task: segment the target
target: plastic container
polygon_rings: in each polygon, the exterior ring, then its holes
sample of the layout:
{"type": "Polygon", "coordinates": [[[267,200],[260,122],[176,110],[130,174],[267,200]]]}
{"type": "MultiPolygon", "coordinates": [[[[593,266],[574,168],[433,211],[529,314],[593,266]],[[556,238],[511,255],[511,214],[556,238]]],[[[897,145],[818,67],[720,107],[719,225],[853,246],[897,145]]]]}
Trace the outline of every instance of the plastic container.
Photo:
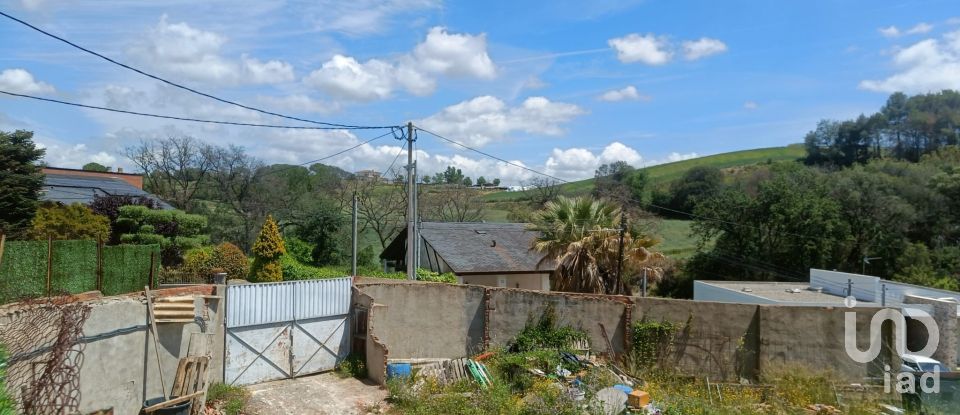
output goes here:
{"type": "Polygon", "coordinates": [[[411,377],[411,363],[387,363],[387,378],[390,379],[401,377],[411,377]]]}
{"type": "MultiPolygon", "coordinates": [[[[162,415],[190,415],[192,403],[192,399],[184,402],[156,410],[151,414],[162,415]]],[[[167,401],[162,397],[150,399],[144,402],[143,408],[145,408],[167,401]]],[[[176,397],[172,397],[169,399],[173,399],[176,397]]]]}
{"type": "Polygon", "coordinates": [[[621,384],[617,384],[612,387],[623,392],[629,395],[633,390],[632,388],[626,385],[621,384]]]}

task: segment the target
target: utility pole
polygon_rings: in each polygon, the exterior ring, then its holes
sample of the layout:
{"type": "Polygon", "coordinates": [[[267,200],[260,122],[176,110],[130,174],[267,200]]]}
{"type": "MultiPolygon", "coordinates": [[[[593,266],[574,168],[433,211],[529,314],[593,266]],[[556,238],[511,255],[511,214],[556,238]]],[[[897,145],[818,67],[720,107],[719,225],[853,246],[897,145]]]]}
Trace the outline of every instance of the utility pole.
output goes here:
{"type": "Polygon", "coordinates": [[[622,273],[624,254],[624,239],[627,227],[626,216],[625,212],[621,212],[621,220],[619,232],[619,241],[618,258],[616,274],[616,287],[618,294],[621,293],[622,279],[622,273]]]}
{"type": "Polygon", "coordinates": [[[407,253],[406,257],[407,269],[407,280],[416,280],[416,249],[417,245],[416,240],[417,236],[416,227],[416,190],[414,156],[414,130],[412,122],[408,122],[407,127],[408,156],[407,171],[408,190],[407,229],[407,253]]]}
{"type": "Polygon", "coordinates": [[[358,197],[356,192],[354,192],[352,202],[352,249],[351,276],[357,276],[357,257],[358,249],[357,251],[358,241],[358,197]]]}

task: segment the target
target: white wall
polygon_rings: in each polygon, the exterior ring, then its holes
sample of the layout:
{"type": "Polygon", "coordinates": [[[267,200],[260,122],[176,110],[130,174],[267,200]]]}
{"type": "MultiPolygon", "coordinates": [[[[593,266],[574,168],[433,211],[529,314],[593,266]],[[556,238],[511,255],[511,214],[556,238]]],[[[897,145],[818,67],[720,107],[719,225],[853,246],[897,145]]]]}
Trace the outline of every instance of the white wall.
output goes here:
{"type": "Polygon", "coordinates": [[[847,297],[848,282],[852,291],[852,295],[858,300],[863,301],[880,302],[879,294],[880,284],[880,277],[816,269],[810,269],[810,287],[822,287],[824,293],[830,294],[842,297],[847,297]]]}

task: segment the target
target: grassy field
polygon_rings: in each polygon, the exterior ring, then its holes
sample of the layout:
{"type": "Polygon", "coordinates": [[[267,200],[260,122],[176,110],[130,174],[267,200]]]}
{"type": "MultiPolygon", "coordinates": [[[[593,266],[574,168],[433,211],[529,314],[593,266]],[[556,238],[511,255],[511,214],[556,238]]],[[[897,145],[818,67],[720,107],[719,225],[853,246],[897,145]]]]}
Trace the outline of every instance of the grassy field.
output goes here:
{"type": "Polygon", "coordinates": [[[656,235],[661,241],[656,249],[673,258],[688,258],[693,254],[696,248],[696,239],[690,235],[690,226],[693,221],[683,220],[666,219],[660,221],[656,235]]]}
{"type": "MultiPolygon", "coordinates": [[[[658,165],[645,168],[648,173],[653,185],[668,183],[681,177],[685,171],[698,166],[710,166],[720,168],[725,168],[749,165],[771,161],[794,160],[804,157],[806,153],[802,144],[794,144],[789,146],[764,148],[724,153],[676,162],[658,165]]],[[[575,196],[589,194],[593,188],[593,179],[587,179],[561,185],[561,194],[568,196],[575,196]]],[[[484,201],[491,202],[525,200],[530,192],[508,192],[504,191],[487,194],[484,201]]]]}

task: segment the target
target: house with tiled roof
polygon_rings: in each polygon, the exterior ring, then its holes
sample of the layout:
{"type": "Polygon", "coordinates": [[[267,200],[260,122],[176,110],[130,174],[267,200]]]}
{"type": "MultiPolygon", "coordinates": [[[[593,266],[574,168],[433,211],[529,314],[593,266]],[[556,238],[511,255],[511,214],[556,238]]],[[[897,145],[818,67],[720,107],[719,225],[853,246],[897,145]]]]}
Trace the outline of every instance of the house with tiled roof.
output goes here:
{"type": "MultiPolygon", "coordinates": [[[[550,291],[550,277],[555,268],[554,261],[544,260],[544,255],[531,249],[532,243],[539,233],[528,230],[528,223],[470,223],[424,222],[419,225],[419,268],[428,269],[435,272],[455,274],[460,283],[480,285],[550,291]]],[[[404,229],[387,247],[380,256],[387,266],[401,271],[406,268],[407,233],[404,229]]]]}

